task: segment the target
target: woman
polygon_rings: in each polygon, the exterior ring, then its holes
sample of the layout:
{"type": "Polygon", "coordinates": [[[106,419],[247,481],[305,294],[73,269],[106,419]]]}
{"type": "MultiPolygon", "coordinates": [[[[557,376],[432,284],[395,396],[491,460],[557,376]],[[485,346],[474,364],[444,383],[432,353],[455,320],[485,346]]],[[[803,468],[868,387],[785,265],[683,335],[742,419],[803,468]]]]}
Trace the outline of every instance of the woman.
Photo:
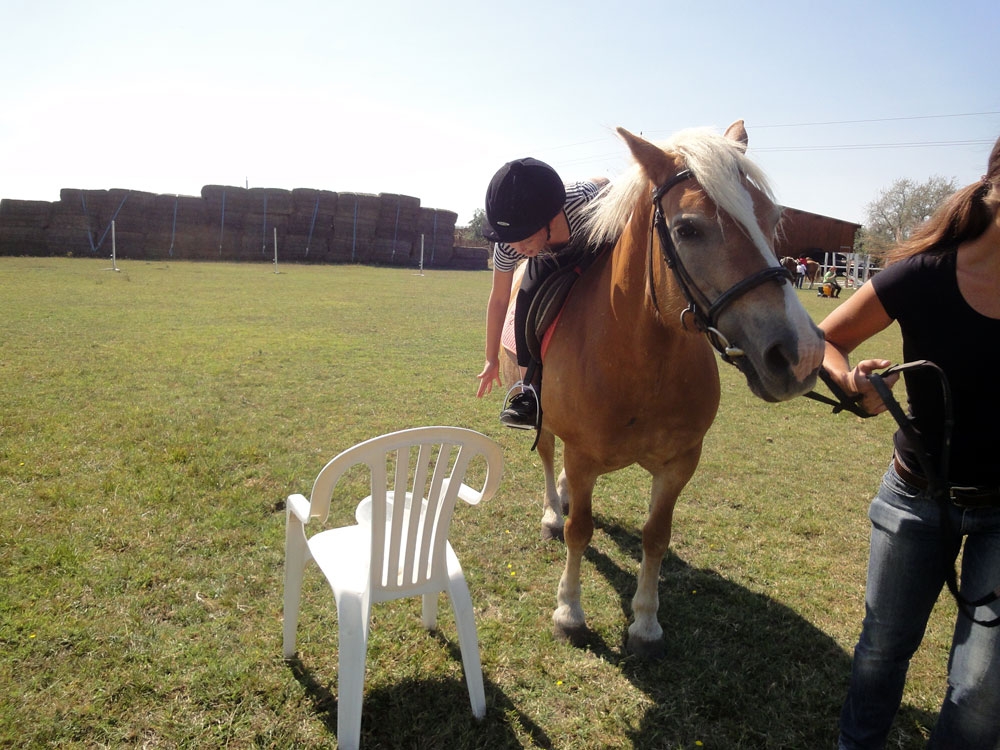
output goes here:
{"type": "MultiPolygon", "coordinates": [[[[601,178],[565,185],[552,167],[531,157],[509,162],[499,169],[488,186],[485,204],[486,219],[485,238],[495,242],[493,280],[487,308],[487,326],[484,369],[479,374],[478,398],[492,391],[494,382],[500,386],[499,361],[502,331],[511,294],[514,271],[521,258],[529,259],[516,302],[515,315],[515,333],[517,357],[523,379],[530,357],[525,340],[525,328],[529,306],[542,281],[561,265],[564,257],[572,261],[572,256],[559,256],[578,235],[586,205],[595,199],[608,180],[601,178]]],[[[527,429],[535,426],[538,406],[535,390],[527,389],[514,397],[501,415],[501,422],[510,427],[527,429]]]]}
{"type": "MultiPolygon", "coordinates": [[[[946,507],[951,521],[942,528],[942,513],[920,472],[919,450],[926,450],[934,466],[942,467],[943,395],[938,377],[924,369],[906,375],[906,394],[921,446],[900,429],[894,436],[894,455],[868,513],[872,524],[866,592],[866,615],[854,655],[850,685],[841,716],[839,748],[883,748],[901,699],[909,660],[919,645],[929,616],[964,537],[961,577],[962,594],[974,601],[1000,585],[1000,464],[996,453],[1000,420],[1000,251],[1000,139],[991,151],[986,176],[951,196],[938,212],[892,253],[885,268],[820,323],[827,339],[824,366],[847,393],[862,395],[862,405],[873,414],[886,410],[868,378],[871,373],[891,365],[887,359],[866,359],[851,367],[848,356],[857,346],[896,320],[902,332],[904,360],[930,360],[944,370],[952,390],[954,418],[947,480],[959,498],[946,507]]],[[[928,748],[1000,749],[1000,628],[980,625],[959,613],[952,638],[947,690],[928,748]]],[[[991,620],[1000,615],[1000,603],[977,608],[977,620],[991,620]]],[[[885,382],[891,386],[899,376],[889,376],[885,382]]]]}

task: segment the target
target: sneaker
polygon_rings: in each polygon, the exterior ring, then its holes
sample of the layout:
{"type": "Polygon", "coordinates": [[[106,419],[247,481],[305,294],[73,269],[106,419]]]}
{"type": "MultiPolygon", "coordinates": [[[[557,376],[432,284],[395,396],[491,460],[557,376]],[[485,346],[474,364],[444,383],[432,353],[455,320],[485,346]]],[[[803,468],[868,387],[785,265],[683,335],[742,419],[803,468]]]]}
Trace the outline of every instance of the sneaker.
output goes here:
{"type": "Polygon", "coordinates": [[[538,404],[534,391],[525,391],[513,397],[507,407],[500,413],[500,422],[506,426],[519,429],[531,429],[535,428],[538,415],[538,404]]]}

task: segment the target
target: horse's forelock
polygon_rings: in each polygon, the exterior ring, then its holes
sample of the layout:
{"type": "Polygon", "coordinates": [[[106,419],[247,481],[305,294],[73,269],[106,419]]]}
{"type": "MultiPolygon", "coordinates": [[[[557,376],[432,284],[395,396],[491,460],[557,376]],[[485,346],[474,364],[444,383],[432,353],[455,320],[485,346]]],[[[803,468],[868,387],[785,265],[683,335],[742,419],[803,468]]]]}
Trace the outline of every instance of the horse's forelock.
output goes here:
{"type": "MultiPolygon", "coordinates": [[[[720,210],[730,215],[764,251],[769,245],[756,220],[751,196],[740,180],[741,173],[772,202],[773,194],[763,171],[743,153],[742,149],[733,141],[708,129],[691,129],[677,133],[668,140],[655,144],[666,152],[679,154],[704,190],[720,210]]],[[[598,244],[616,239],[630,219],[634,207],[648,190],[648,179],[638,164],[634,166],[612,182],[601,199],[590,204],[585,228],[589,241],[598,244]]]]}

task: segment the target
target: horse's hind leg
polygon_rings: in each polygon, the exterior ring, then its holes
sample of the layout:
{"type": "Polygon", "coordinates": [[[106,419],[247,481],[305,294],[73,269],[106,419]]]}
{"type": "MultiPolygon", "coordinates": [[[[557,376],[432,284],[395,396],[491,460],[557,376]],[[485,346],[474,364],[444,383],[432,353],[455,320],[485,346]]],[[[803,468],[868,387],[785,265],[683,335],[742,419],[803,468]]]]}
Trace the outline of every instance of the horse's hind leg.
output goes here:
{"type": "Polygon", "coordinates": [[[541,523],[541,535],[543,540],[563,540],[564,526],[564,508],[559,489],[564,485],[564,476],[560,477],[559,484],[555,481],[554,468],[555,438],[553,434],[543,429],[540,435],[537,447],[538,453],[542,461],[545,480],[545,493],[543,503],[543,513],[541,523]]]}
{"type": "Polygon", "coordinates": [[[659,597],[658,592],[659,575],[663,559],[669,547],[672,531],[672,517],[678,496],[694,472],[700,458],[701,444],[685,455],[672,460],[665,469],[653,477],[650,512],[642,532],[643,553],[637,580],[637,589],[632,601],[633,621],[628,630],[627,651],[643,658],[654,659],[662,657],[664,652],[663,630],[658,620],[659,597]]]}

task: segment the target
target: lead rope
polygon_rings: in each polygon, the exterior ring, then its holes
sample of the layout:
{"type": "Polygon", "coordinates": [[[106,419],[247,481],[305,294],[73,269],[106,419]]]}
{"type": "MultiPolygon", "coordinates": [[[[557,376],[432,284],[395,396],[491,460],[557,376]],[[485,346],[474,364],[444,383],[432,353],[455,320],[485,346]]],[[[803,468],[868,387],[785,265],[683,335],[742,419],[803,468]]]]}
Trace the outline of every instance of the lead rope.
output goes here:
{"type": "Polygon", "coordinates": [[[924,359],[889,367],[881,373],[871,373],[869,380],[901,429],[917,448],[917,457],[928,484],[927,490],[939,507],[945,556],[944,562],[946,583],[958,606],[960,612],[973,622],[985,627],[995,627],[1000,625],[1000,616],[990,620],[980,620],[975,617],[975,608],[993,603],[1000,598],[1000,586],[979,599],[969,600],[960,592],[955,569],[955,564],[961,544],[951,545],[948,540],[957,530],[951,520],[947,476],[950,457],[953,420],[950,386],[944,372],[934,363],[924,359]],[[918,368],[930,368],[937,374],[941,382],[945,421],[942,438],[941,471],[936,472],[929,455],[923,446],[918,433],[885,382],[883,378],[894,373],[918,368]]]}

